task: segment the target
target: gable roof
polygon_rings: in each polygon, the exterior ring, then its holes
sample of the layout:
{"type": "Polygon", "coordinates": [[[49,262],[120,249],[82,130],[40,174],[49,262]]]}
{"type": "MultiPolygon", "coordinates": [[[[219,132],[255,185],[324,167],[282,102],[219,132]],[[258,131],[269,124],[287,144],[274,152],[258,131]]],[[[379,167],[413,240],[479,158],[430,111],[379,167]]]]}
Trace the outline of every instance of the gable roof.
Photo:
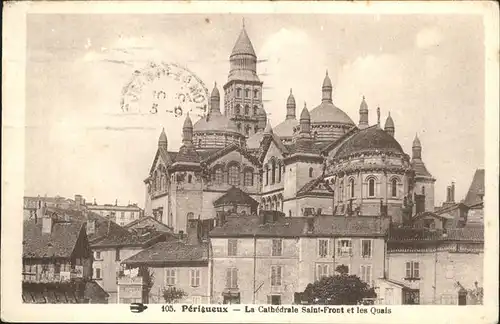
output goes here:
{"type": "Polygon", "coordinates": [[[311,194],[314,192],[322,194],[334,193],[333,189],[329,186],[329,184],[324,181],[324,178],[325,177],[321,176],[317,178],[310,181],[303,186],[297,193],[297,197],[306,195],[311,194]]]}
{"type": "Polygon", "coordinates": [[[389,231],[389,236],[388,240],[395,243],[412,242],[424,242],[433,241],[437,242],[444,241],[458,241],[478,243],[484,242],[484,226],[475,226],[473,227],[454,228],[443,230],[431,230],[423,228],[391,228],[389,231]]]}
{"type": "Polygon", "coordinates": [[[124,228],[130,231],[132,231],[138,228],[142,228],[151,226],[152,227],[157,231],[159,232],[172,233],[173,229],[157,220],[151,216],[147,216],[149,217],[143,217],[135,220],[131,222],[124,226],[124,228]]]}
{"type": "Polygon", "coordinates": [[[253,155],[251,154],[246,150],[242,148],[238,145],[234,143],[231,143],[231,144],[225,147],[214,152],[212,152],[201,162],[205,163],[209,163],[233,151],[237,151],[252,163],[256,166],[260,166],[259,160],[253,155]]]}
{"type": "Polygon", "coordinates": [[[162,266],[171,264],[186,263],[208,263],[208,243],[202,242],[198,245],[190,245],[185,242],[173,239],[167,241],[158,243],[122,261],[122,264],[131,266],[145,264],[152,266],[162,266]]]}
{"type": "Polygon", "coordinates": [[[81,235],[85,235],[83,228],[83,224],[71,222],[62,222],[54,221],[51,233],[42,233],[42,220],[36,221],[36,224],[34,219],[24,221],[23,226],[23,258],[48,258],[53,257],[66,258],[70,258],[75,248],[77,242],[81,235]]]}
{"type": "Polygon", "coordinates": [[[149,173],[153,172],[156,165],[157,160],[161,155],[162,160],[167,164],[171,163],[176,160],[176,159],[178,152],[170,151],[168,151],[161,147],[159,147],[156,152],[153,162],[150,168],[150,172],[149,173]]]}
{"type": "Polygon", "coordinates": [[[263,139],[260,146],[259,151],[259,161],[262,163],[268,150],[270,146],[273,142],[283,155],[285,155],[289,154],[289,152],[287,148],[281,141],[277,135],[272,132],[271,133],[267,133],[263,135],[263,139]]]}
{"type": "Polygon", "coordinates": [[[485,190],[485,169],[477,169],[473,177],[473,179],[463,203],[469,207],[478,204],[482,202],[482,196],[484,196],[485,190]]]}
{"type": "Polygon", "coordinates": [[[243,191],[239,188],[233,186],[228,189],[226,193],[214,201],[213,205],[215,206],[232,204],[245,205],[258,205],[258,202],[251,197],[250,195],[243,191]]]}

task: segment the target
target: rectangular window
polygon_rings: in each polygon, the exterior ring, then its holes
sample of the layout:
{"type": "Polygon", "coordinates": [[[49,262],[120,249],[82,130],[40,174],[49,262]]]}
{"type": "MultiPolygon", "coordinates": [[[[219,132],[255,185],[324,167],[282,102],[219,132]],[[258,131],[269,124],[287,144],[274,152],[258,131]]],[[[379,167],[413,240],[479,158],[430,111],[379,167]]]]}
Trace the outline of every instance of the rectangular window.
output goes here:
{"type": "Polygon", "coordinates": [[[245,89],[245,97],[248,98],[249,96],[249,89],[245,89]]]}
{"type": "Polygon", "coordinates": [[[200,270],[198,269],[191,269],[190,272],[190,282],[192,287],[196,287],[200,286],[200,270]]]}
{"type": "Polygon", "coordinates": [[[239,97],[241,96],[241,89],[237,88],[239,89],[236,89],[236,96],[239,97]]]}
{"type": "Polygon", "coordinates": [[[324,277],[328,277],[330,274],[329,268],[330,270],[329,264],[316,264],[316,280],[320,280],[324,277]]]}
{"type": "Polygon", "coordinates": [[[363,239],[362,241],[361,239],[361,256],[364,258],[371,258],[372,256],[372,240],[363,239]]]}
{"type": "Polygon", "coordinates": [[[169,268],[165,269],[165,282],[167,286],[174,286],[176,283],[176,270],[174,269],[167,269],[169,268]]]}
{"type": "Polygon", "coordinates": [[[236,256],[237,254],[237,246],[238,240],[236,239],[228,239],[228,256],[236,256]]]}
{"type": "Polygon", "coordinates": [[[282,239],[273,239],[272,242],[272,256],[281,256],[282,254],[282,246],[283,242],[282,239]]]}
{"type": "Polygon", "coordinates": [[[352,254],[352,244],[351,240],[347,239],[341,239],[338,241],[337,254],[339,256],[351,256],[352,254]]]}
{"type": "Polygon", "coordinates": [[[238,269],[236,268],[230,268],[226,269],[226,288],[238,288],[238,269]]]}
{"type": "Polygon", "coordinates": [[[281,286],[282,282],[282,266],[271,266],[271,286],[281,286]]]}
{"type": "Polygon", "coordinates": [[[100,251],[96,251],[95,254],[95,260],[101,260],[101,252],[100,251]]]}
{"type": "Polygon", "coordinates": [[[329,240],[327,239],[318,239],[318,256],[322,258],[324,258],[328,256],[329,254],[329,240]]]}
{"type": "Polygon", "coordinates": [[[95,268],[95,278],[97,279],[101,279],[101,269],[99,268],[95,268]]]}
{"type": "Polygon", "coordinates": [[[192,296],[192,304],[201,304],[201,296],[192,296]]]}
{"type": "Polygon", "coordinates": [[[406,262],[406,278],[409,279],[418,279],[419,277],[419,262],[409,261],[411,262],[406,262]]]}
{"type": "Polygon", "coordinates": [[[121,213],[121,219],[124,219],[125,217],[125,213],[123,210],[121,213]]]}
{"type": "Polygon", "coordinates": [[[120,249],[116,249],[115,260],[115,261],[119,261],[121,260],[120,255],[120,249]]]}
{"type": "Polygon", "coordinates": [[[267,304],[276,305],[281,305],[281,295],[268,295],[267,298],[267,304]]]}
{"type": "Polygon", "coordinates": [[[133,212],[131,212],[131,219],[134,219],[135,217],[135,213],[133,212]]]}
{"type": "Polygon", "coordinates": [[[403,289],[403,304],[410,305],[412,305],[419,304],[419,289],[403,289]]]}
{"type": "Polygon", "coordinates": [[[372,266],[370,265],[361,265],[360,268],[360,279],[365,282],[371,285],[372,281],[372,266]]]}

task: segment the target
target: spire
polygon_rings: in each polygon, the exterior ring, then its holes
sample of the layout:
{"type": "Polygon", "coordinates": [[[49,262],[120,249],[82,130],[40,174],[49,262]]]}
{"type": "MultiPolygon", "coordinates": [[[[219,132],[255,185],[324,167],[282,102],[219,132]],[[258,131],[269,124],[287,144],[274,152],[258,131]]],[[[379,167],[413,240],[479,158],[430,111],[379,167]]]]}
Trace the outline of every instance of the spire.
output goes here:
{"type": "Polygon", "coordinates": [[[326,70],[326,74],[323,82],[322,89],[322,102],[332,102],[332,84],[328,74],[328,70],[326,70]]]}
{"type": "Polygon", "coordinates": [[[214,112],[219,112],[220,114],[220,95],[219,91],[217,87],[217,83],[215,81],[214,86],[210,98],[210,107],[209,114],[213,113],[214,112]]]}
{"type": "Polygon", "coordinates": [[[381,124],[380,121],[380,107],[377,107],[377,126],[379,129],[381,124]]]}
{"type": "Polygon", "coordinates": [[[264,131],[264,134],[273,134],[273,130],[271,124],[268,122],[264,131]]]}
{"type": "Polygon", "coordinates": [[[304,103],[304,107],[301,113],[300,120],[300,133],[303,137],[305,135],[307,138],[310,134],[310,114],[308,110],[305,101],[304,103]]]}
{"type": "Polygon", "coordinates": [[[413,142],[412,149],[412,158],[415,159],[421,159],[421,154],[422,148],[421,143],[419,139],[417,134],[416,134],[413,142]]]}
{"type": "Polygon", "coordinates": [[[365,100],[365,96],[363,96],[362,103],[361,101],[359,112],[360,117],[359,122],[359,128],[363,129],[369,126],[368,115],[368,106],[365,100]]]}
{"type": "Polygon", "coordinates": [[[287,110],[286,119],[295,119],[296,117],[296,106],[295,99],[292,93],[292,89],[290,89],[290,93],[288,97],[286,106],[287,110]]]}
{"type": "Polygon", "coordinates": [[[183,127],[183,143],[184,145],[188,145],[192,144],[193,129],[193,125],[188,112],[185,119],[183,127]]]}
{"type": "Polygon", "coordinates": [[[395,131],[395,127],[394,122],[389,111],[385,124],[384,130],[393,137],[394,137],[395,131]]]}
{"type": "Polygon", "coordinates": [[[164,148],[166,151],[168,147],[168,142],[166,134],[164,128],[162,128],[162,131],[159,138],[158,143],[158,147],[160,148],[164,148]]]}
{"type": "Polygon", "coordinates": [[[244,21],[243,24],[242,29],[238,38],[233,48],[231,55],[231,57],[235,55],[250,55],[256,57],[256,55],[253,46],[247,33],[245,28],[244,21]]]}

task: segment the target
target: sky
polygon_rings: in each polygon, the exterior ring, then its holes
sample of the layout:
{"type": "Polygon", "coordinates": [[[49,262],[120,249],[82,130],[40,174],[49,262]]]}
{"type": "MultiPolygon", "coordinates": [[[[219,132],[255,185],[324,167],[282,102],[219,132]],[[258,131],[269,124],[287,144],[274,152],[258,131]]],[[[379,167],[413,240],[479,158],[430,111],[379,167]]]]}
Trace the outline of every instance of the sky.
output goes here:
{"type": "Polygon", "coordinates": [[[327,69],[333,83],[333,103],[346,112],[357,125],[359,118],[359,106],[364,95],[369,107],[369,123],[376,124],[376,108],[380,106],[382,126],[389,111],[395,122],[395,137],[410,156],[412,142],[417,132],[423,147],[422,156],[428,169],[437,180],[435,184],[435,204],[439,206],[445,198],[446,186],[455,180],[457,201],[464,198],[476,169],[484,167],[484,37],[481,17],[473,15],[392,15],[350,14],[337,15],[235,14],[186,15],[174,14],[115,15],[107,14],[29,14],[27,20],[25,194],[72,197],[80,193],[89,201],[125,204],[129,202],[144,206],[145,194],[144,183],[156,151],[158,138],[164,126],[171,150],[177,150],[181,142],[182,119],[165,112],[157,114],[124,114],[121,109],[122,88],[130,81],[134,71],[143,69],[149,62],[175,64],[185,67],[201,80],[209,92],[216,81],[220,88],[228,80],[229,56],[242,27],[242,19],[259,59],[257,72],[263,83],[264,108],[273,127],[285,119],[287,98],[291,87],[297,103],[297,116],[304,105],[311,109],[320,104],[322,82],[327,69]]]}

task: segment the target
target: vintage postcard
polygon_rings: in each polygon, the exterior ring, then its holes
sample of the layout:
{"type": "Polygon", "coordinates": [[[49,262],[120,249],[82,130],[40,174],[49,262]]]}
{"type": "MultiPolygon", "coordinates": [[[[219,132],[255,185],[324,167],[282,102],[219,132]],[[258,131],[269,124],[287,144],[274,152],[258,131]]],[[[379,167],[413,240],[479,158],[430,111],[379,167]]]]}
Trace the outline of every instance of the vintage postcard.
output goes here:
{"type": "Polygon", "coordinates": [[[494,323],[498,321],[498,103],[499,33],[498,4],[494,2],[111,2],[41,2],[5,2],[3,25],[2,198],[2,321],[158,322],[443,323],[494,323]]]}

